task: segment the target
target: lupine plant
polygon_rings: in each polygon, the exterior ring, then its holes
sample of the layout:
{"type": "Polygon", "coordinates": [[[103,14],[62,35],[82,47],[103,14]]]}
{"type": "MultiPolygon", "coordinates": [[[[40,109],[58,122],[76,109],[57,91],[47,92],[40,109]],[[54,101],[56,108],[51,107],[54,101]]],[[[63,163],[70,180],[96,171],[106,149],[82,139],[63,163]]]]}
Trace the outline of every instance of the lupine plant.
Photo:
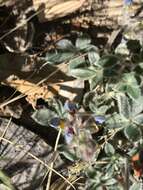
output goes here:
{"type": "MultiPolygon", "coordinates": [[[[141,174],[137,177],[142,177],[142,172],[137,171],[139,170],[134,163],[132,163],[134,156],[143,149],[142,143],[143,125],[143,79],[142,75],[143,71],[143,48],[138,40],[122,40],[113,53],[105,53],[92,44],[90,39],[87,35],[83,35],[76,39],[74,45],[69,39],[63,39],[56,44],[57,49],[47,53],[45,59],[50,64],[57,65],[64,61],[68,62],[68,75],[84,81],[89,84],[82,102],[77,104],[68,100],[62,104],[59,100],[47,100],[49,107],[40,109],[35,111],[32,116],[34,120],[43,125],[43,127],[47,126],[56,128],[57,130],[62,127],[62,134],[65,138],[65,145],[59,147],[59,152],[63,154],[68,159],[73,162],[80,160],[88,164],[88,170],[84,171],[84,174],[89,178],[86,182],[86,189],[100,190],[105,189],[109,190],[116,189],[130,189],[131,190],[140,188],[140,183],[135,178],[136,172],[141,174]]],[[[125,1],[125,3],[131,3],[131,1],[125,1]]],[[[138,160],[142,163],[138,155],[138,160]]],[[[143,167],[141,163],[139,167],[143,167]]]]}

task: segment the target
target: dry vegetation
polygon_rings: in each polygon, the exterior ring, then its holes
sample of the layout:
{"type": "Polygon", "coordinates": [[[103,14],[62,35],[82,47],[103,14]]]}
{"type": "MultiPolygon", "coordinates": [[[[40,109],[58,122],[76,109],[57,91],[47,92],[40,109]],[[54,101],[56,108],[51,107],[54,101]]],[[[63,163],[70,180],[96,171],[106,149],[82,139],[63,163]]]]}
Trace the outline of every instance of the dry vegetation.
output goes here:
{"type": "Polygon", "coordinates": [[[143,0],[137,0],[68,0],[25,0],[0,0],[0,7],[0,120],[1,124],[0,131],[0,139],[1,143],[0,154],[1,161],[0,166],[0,190],[67,190],[71,189],[84,190],[130,190],[141,189],[143,173],[143,137],[143,95],[143,21],[143,0]]]}

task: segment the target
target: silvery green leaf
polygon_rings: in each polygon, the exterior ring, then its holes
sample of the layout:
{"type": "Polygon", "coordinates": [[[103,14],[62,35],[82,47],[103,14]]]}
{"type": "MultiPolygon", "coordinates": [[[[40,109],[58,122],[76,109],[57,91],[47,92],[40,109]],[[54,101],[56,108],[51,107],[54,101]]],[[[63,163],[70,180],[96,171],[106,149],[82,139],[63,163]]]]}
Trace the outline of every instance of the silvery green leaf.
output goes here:
{"type": "Polygon", "coordinates": [[[104,149],[106,154],[109,156],[113,155],[115,153],[115,149],[114,148],[112,144],[111,146],[111,144],[107,142],[105,145],[104,149]]]}
{"type": "Polygon", "coordinates": [[[116,95],[117,101],[117,103],[120,115],[122,115],[126,118],[129,119],[131,115],[131,108],[130,104],[129,99],[126,95],[122,94],[118,94],[116,95]]]}
{"type": "Polygon", "coordinates": [[[104,73],[103,69],[96,69],[96,76],[89,81],[90,85],[90,89],[93,90],[95,89],[99,82],[101,82],[103,79],[103,71],[104,73]]]}
{"type": "Polygon", "coordinates": [[[117,90],[121,92],[127,93],[131,98],[136,100],[137,99],[141,96],[141,92],[140,87],[138,84],[137,79],[135,77],[135,73],[133,72],[129,72],[131,73],[125,73],[122,78],[120,82],[117,84],[116,89],[117,90]]]}
{"type": "Polygon", "coordinates": [[[83,35],[79,37],[78,37],[76,41],[76,48],[80,49],[81,50],[82,50],[88,47],[91,42],[91,38],[87,35],[83,35]]]}
{"type": "Polygon", "coordinates": [[[33,113],[31,117],[33,118],[31,119],[33,119],[38,123],[42,125],[47,126],[49,125],[49,121],[54,117],[55,117],[55,112],[52,112],[51,110],[44,108],[37,110],[33,113]]]}
{"type": "Polygon", "coordinates": [[[133,87],[135,86],[128,86],[126,89],[126,93],[133,99],[135,100],[140,97],[141,93],[140,87],[139,86],[133,87]]]}
{"type": "Polygon", "coordinates": [[[98,62],[100,58],[99,53],[94,51],[89,51],[88,56],[89,61],[91,65],[99,66],[98,63],[98,62]]]}
{"type": "Polygon", "coordinates": [[[124,117],[123,118],[120,114],[116,113],[113,113],[115,114],[109,115],[106,117],[106,123],[107,127],[112,128],[122,128],[128,126],[129,122],[129,120],[124,117]]]}
{"type": "MultiPolygon", "coordinates": [[[[143,98],[141,97],[135,100],[132,99],[128,97],[123,94],[118,94],[116,95],[117,101],[117,103],[120,115],[122,115],[127,118],[133,120],[135,119],[133,118],[136,118],[135,121],[137,118],[138,113],[139,115],[143,110],[143,98]]],[[[138,120],[139,122],[139,117],[138,120]]]]}
{"type": "Polygon", "coordinates": [[[143,114],[140,114],[136,116],[133,118],[133,120],[136,124],[141,125],[143,124],[143,114]]]}
{"type": "Polygon", "coordinates": [[[77,161],[77,156],[73,153],[75,152],[70,151],[68,147],[63,145],[59,146],[58,150],[60,154],[63,154],[61,155],[66,156],[64,157],[73,162],[75,162],[76,159],[77,161]]]}
{"type": "Polygon", "coordinates": [[[64,61],[67,61],[74,57],[74,53],[72,52],[48,52],[46,55],[45,60],[48,61],[48,64],[55,64],[60,63],[64,61]]]}
{"type": "Polygon", "coordinates": [[[141,132],[140,128],[133,125],[130,125],[124,128],[124,133],[126,137],[128,140],[133,142],[138,141],[141,137],[141,132]]]}
{"type": "Polygon", "coordinates": [[[103,67],[110,67],[116,64],[117,64],[118,60],[119,62],[119,57],[118,57],[115,55],[111,55],[113,54],[109,55],[102,56],[98,62],[99,65],[103,67]]]}
{"type": "Polygon", "coordinates": [[[82,68],[72,69],[69,71],[69,75],[70,75],[76,78],[86,80],[93,78],[95,75],[96,77],[96,72],[92,69],[88,67],[86,68],[82,68]]]}
{"type": "Polygon", "coordinates": [[[130,103],[131,101],[131,107],[132,117],[134,117],[141,113],[143,110],[143,98],[141,95],[139,98],[135,100],[131,99],[130,103]]]}
{"type": "Polygon", "coordinates": [[[79,57],[72,59],[69,63],[69,69],[71,69],[69,70],[74,69],[86,66],[85,58],[83,57],[79,57]]]}
{"type": "Polygon", "coordinates": [[[109,186],[113,185],[117,183],[117,180],[113,178],[112,179],[108,179],[104,184],[108,186],[109,186]]]}
{"type": "Polygon", "coordinates": [[[130,188],[129,190],[138,190],[142,189],[142,184],[138,182],[135,182],[130,188]]]}

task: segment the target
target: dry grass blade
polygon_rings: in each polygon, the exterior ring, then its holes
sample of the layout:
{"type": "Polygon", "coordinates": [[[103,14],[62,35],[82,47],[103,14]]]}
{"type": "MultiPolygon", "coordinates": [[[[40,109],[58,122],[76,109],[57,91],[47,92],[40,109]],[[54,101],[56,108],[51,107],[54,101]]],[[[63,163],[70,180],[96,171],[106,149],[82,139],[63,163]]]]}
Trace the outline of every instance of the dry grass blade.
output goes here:
{"type": "MultiPolygon", "coordinates": [[[[55,142],[54,152],[57,151],[58,144],[60,139],[61,131],[62,133],[61,127],[60,129],[57,136],[56,143],[55,142]]],[[[47,187],[46,185],[46,190],[49,190],[50,189],[50,185],[52,176],[52,170],[50,170],[48,178],[47,187]]],[[[51,166],[49,167],[53,168],[54,167],[54,163],[55,159],[51,164],[51,166]]]]}
{"type": "MultiPolygon", "coordinates": [[[[58,179],[51,185],[50,190],[64,190],[68,188],[68,186],[66,182],[59,178],[60,179],[58,179]]],[[[78,179],[76,175],[74,175],[68,178],[68,180],[73,184],[79,180],[80,178],[81,180],[81,177],[79,178],[78,179]]]]}
{"type": "Polygon", "coordinates": [[[10,117],[10,118],[7,125],[5,129],[0,137],[0,142],[2,139],[2,137],[3,139],[5,135],[7,130],[8,130],[9,127],[12,120],[12,117],[10,117]]]}

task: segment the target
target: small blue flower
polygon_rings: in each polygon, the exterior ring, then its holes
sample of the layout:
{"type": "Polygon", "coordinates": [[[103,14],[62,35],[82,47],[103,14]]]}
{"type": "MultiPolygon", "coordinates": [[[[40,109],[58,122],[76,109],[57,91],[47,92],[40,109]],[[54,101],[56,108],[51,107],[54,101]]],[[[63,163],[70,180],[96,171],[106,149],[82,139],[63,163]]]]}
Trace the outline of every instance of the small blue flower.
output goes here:
{"type": "Polygon", "coordinates": [[[68,101],[66,101],[64,107],[66,111],[73,113],[75,113],[77,109],[77,105],[75,103],[68,101]]]}
{"type": "Polygon", "coordinates": [[[50,120],[50,126],[54,128],[58,128],[60,125],[60,123],[61,119],[57,117],[53,118],[50,120]]]}
{"type": "Polygon", "coordinates": [[[133,1],[134,0],[124,0],[124,4],[128,6],[132,5],[133,1]]]}
{"type": "Polygon", "coordinates": [[[105,122],[105,118],[106,117],[102,116],[98,115],[100,116],[94,116],[95,123],[96,122],[99,124],[103,124],[105,122]]]}

